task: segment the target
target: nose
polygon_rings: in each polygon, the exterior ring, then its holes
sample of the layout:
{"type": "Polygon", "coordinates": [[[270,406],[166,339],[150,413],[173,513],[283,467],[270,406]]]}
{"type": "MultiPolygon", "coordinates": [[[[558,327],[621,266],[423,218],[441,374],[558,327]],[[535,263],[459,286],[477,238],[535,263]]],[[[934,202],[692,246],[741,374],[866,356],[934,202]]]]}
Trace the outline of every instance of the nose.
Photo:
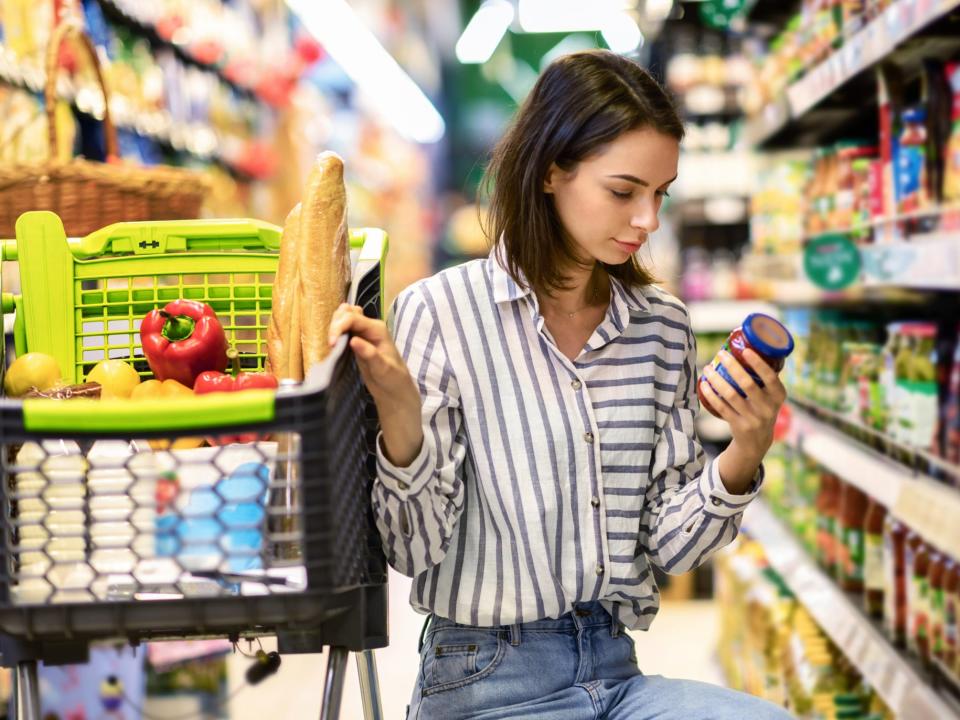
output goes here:
{"type": "Polygon", "coordinates": [[[643,199],[635,209],[631,217],[630,224],[632,228],[640,230],[649,235],[655,232],[659,227],[658,208],[658,204],[649,199],[643,199]]]}

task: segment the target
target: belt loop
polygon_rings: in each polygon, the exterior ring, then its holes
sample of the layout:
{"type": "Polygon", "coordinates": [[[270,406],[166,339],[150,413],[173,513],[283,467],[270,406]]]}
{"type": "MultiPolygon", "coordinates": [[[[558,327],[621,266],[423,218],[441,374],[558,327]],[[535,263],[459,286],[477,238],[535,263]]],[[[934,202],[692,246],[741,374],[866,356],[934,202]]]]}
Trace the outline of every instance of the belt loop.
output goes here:
{"type": "Polygon", "coordinates": [[[509,626],[509,630],[510,642],[512,646],[516,647],[520,646],[521,642],[521,628],[519,624],[515,623],[509,626]]]}
{"type": "Polygon", "coordinates": [[[621,624],[619,617],[619,606],[614,604],[612,614],[610,614],[611,622],[611,638],[618,638],[622,629],[621,624]]]}
{"type": "Polygon", "coordinates": [[[418,654],[421,653],[424,645],[424,641],[427,631],[429,623],[430,624],[433,617],[433,613],[427,615],[426,619],[424,622],[420,635],[418,643],[418,654]]]}

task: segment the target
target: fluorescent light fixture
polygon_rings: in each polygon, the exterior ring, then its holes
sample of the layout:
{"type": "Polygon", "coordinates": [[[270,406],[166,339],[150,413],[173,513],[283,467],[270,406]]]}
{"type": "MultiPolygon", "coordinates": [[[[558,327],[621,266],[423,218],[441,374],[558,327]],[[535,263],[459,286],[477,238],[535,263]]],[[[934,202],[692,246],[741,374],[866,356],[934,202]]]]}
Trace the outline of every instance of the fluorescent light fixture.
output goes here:
{"type": "Polygon", "coordinates": [[[602,28],[602,37],[612,51],[621,54],[625,54],[633,52],[640,48],[644,41],[644,36],[638,25],[628,13],[621,11],[610,15],[606,22],[606,26],[602,28]]]}
{"type": "Polygon", "coordinates": [[[671,14],[675,0],[645,0],[644,7],[644,14],[647,20],[654,22],[658,22],[666,20],[671,14]]]}
{"type": "Polygon", "coordinates": [[[624,10],[623,2],[619,0],[518,0],[518,10],[519,24],[523,31],[530,33],[562,33],[582,31],[598,31],[603,29],[611,16],[624,10]]]}
{"type": "Polygon", "coordinates": [[[583,31],[600,31],[611,50],[622,54],[632,52],[643,44],[643,35],[635,20],[625,8],[623,0],[519,0],[519,22],[522,29],[530,33],[565,33],[583,31]]]}
{"type": "Polygon", "coordinates": [[[466,64],[481,64],[486,62],[493,54],[514,19],[514,6],[507,0],[486,0],[475,13],[461,35],[456,45],[456,55],[460,62],[466,64]]]}
{"type": "Polygon", "coordinates": [[[529,33],[554,33],[600,30],[603,18],[613,6],[611,0],[595,0],[591,2],[584,2],[580,0],[519,0],[518,5],[519,22],[522,29],[529,33]]]}
{"type": "Polygon", "coordinates": [[[286,0],[288,7],[295,13],[306,28],[358,87],[385,121],[393,125],[400,134],[413,141],[421,143],[432,143],[441,139],[445,131],[445,124],[439,113],[423,92],[380,43],[345,0],[286,0]]]}

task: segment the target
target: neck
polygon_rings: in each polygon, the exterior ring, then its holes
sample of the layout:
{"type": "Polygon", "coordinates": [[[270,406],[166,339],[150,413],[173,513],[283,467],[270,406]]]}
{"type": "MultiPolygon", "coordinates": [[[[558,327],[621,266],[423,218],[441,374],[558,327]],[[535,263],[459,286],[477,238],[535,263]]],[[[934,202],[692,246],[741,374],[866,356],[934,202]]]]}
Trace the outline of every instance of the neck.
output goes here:
{"type": "Polygon", "coordinates": [[[609,297],[609,277],[599,264],[595,263],[592,268],[579,268],[566,274],[569,279],[568,288],[554,290],[551,295],[538,297],[541,307],[558,313],[567,314],[580,311],[589,307],[605,305],[609,297]]]}

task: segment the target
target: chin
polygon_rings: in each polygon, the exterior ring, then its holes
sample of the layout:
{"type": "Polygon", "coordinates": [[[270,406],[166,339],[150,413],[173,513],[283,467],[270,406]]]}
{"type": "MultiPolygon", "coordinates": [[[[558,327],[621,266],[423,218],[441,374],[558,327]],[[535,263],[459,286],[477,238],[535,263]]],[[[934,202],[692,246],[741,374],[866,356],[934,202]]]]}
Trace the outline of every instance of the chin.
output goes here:
{"type": "Polygon", "coordinates": [[[621,250],[614,250],[614,251],[607,253],[605,257],[598,257],[597,260],[607,265],[622,265],[630,261],[630,260],[633,255],[625,255],[621,250]]]}

